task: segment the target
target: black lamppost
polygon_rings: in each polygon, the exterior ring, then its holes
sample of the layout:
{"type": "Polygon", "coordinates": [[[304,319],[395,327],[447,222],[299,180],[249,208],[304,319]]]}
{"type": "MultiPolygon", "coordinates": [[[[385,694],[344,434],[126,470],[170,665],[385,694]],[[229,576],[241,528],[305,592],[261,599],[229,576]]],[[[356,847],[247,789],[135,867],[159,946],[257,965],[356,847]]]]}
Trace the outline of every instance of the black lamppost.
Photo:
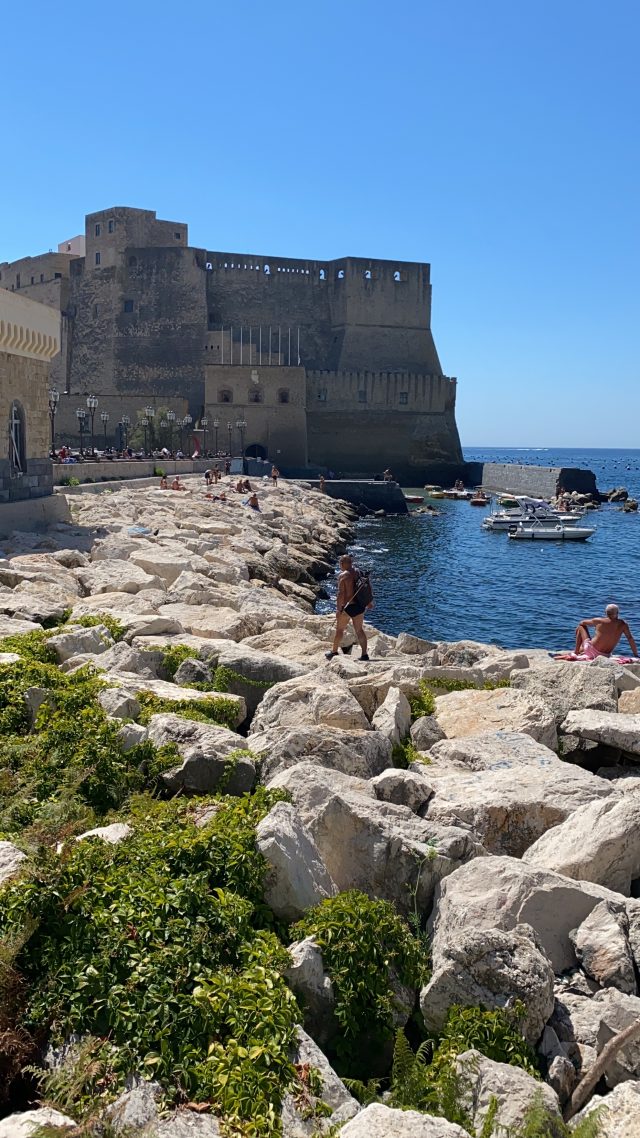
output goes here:
{"type": "Polygon", "coordinates": [[[95,458],[94,433],[94,424],[95,414],[98,404],[98,398],[94,395],[87,396],[86,404],[89,411],[91,425],[90,429],[91,433],[91,453],[95,458]]]}
{"type": "Polygon", "coordinates": [[[164,418],[159,422],[160,429],[163,433],[163,437],[165,438],[165,445],[166,443],[166,435],[165,433],[168,429],[168,423],[166,418],[164,418]]]}
{"type": "Polygon", "coordinates": [[[83,435],[86,416],[86,412],[84,408],[80,407],[76,409],[76,415],[78,420],[80,440],[80,456],[84,457],[83,444],[83,435]]]}
{"type": "Polygon", "coordinates": [[[169,449],[172,456],[173,456],[173,432],[174,426],[176,419],[176,413],[170,409],[167,413],[167,419],[169,426],[170,438],[169,445],[169,449]]]}
{"type": "Polygon", "coordinates": [[[104,435],[104,449],[106,452],[107,446],[107,426],[110,417],[108,412],[102,411],[100,417],[103,425],[104,435]]]}
{"type": "Polygon", "coordinates": [[[240,435],[240,440],[241,456],[244,457],[244,432],[246,428],[247,424],[244,419],[238,419],[236,422],[236,427],[240,435]]]}
{"type": "Polygon", "coordinates": [[[143,409],[148,420],[149,430],[149,435],[152,451],[154,448],[154,424],[155,410],[153,406],[148,406],[143,409]]]}
{"type": "Polygon", "coordinates": [[[129,415],[123,415],[121,421],[122,426],[123,430],[124,440],[124,449],[126,450],[128,447],[128,433],[131,422],[129,415]]]}
{"type": "Polygon", "coordinates": [[[213,419],[213,426],[215,434],[214,451],[216,457],[218,453],[218,431],[220,426],[220,422],[218,418],[213,419]]]}
{"type": "MultiPolygon", "coordinates": [[[[187,413],[182,420],[182,424],[185,429],[187,433],[187,441],[189,436],[188,432],[193,420],[191,415],[187,413]]],[[[184,450],[183,446],[180,448],[184,450]]]]}
{"type": "Polygon", "coordinates": [[[147,428],[149,424],[149,420],[145,414],[140,420],[140,424],[142,425],[144,433],[144,452],[146,456],[147,450],[147,428]]]}
{"type": "Polygon", "coordinates": [[[205,415],[205,417],[201,418],[201,425],[203,433],[203,437],[202,452],[205,457],[207,452],[206,443],[206,436],[208,424],[208,419],[205,415]]]}
{"type": "Polygon", "coordinates": [[[57,411],[59,399],[59,392],[55,389],[50,389],[48,395],[48,401],[51,432],[51,457],[56,458],[55,443],[55,418],[57,411]]]}
{"type": "Polygon", "coordinates": [[[228,453],[230,457],[232,454],[232,434],[233,428],[232,424],[229,420],[227,423],[228,437],[228,453]]]}

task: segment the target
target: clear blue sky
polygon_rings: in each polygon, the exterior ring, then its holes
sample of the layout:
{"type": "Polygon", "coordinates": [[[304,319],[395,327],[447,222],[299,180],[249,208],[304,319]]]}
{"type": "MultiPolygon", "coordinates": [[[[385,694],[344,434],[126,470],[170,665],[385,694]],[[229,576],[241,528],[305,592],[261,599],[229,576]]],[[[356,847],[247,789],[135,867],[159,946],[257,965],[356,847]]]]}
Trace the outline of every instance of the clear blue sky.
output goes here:
{"type": "Polygon", "coordinates": [[[334,0],[306,4],[287,0],[160,4],[139,0],[101,4],[24,0],[3,10],[3,123],[0,171],[0,261],[41,252],[83,229],[83,214],[119,203],[157,210],[159,216],[189,222],[192,245],[320,258],[355,255],[430,261],[434,288],[433,329],[445,372],[459,377],[458,418],[463,442],[470,445],[640,445],[639,40],[639,0],[334,0]]]}

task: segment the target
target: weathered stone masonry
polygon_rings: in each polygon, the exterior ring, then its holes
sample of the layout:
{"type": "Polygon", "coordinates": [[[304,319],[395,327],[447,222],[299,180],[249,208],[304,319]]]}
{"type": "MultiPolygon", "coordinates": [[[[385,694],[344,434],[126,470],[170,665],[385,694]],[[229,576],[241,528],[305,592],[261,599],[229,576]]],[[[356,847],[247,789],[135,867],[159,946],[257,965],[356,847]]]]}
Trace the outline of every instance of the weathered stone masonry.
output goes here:
{"type": "MultiPolygon", "coordinates": [[[[61,352],[52,369],[52,382],[70,397],[61,400],[59,430],[75,434],[74,410],[80,395],[92,392],[108,403],[114,426],[119,413],[134,417],[146,399],[164,407],[177,397],[186,398],[195,420],[206,405],[209,416],[217,414],[205,392],[206,369],[212,365],[259,365],[263,375],[268,367],[304,367],[307,378],[307,437],[296,458],[306,449],[309,460],[349,472],[373,470],[391,462],[405,472],[426,469],[432,462],[459,463],[462,457],[455,419],[455,381],[443,376],[431,329],[431,288],[429,264],[350,258],[320,261],[208,251],[189,246],[185,223],[158,220],[152,211],[116,207],[86,216],[84,256],[74,254],[83,238],[59,246],[64,251],[0,266],[1,284],[37,298],[43,288],[58,295],[63,318],[61,352]],[[227,355],[210,355],[214,335],[227,346],[227,355]],[[247,355],[250,336],[254,354],[247,355]]],[[[244,412],[236,406],[227,409],[234,417],[244,412]]],[[[246,446],[259,443],[247,433],[246,446]]]]}

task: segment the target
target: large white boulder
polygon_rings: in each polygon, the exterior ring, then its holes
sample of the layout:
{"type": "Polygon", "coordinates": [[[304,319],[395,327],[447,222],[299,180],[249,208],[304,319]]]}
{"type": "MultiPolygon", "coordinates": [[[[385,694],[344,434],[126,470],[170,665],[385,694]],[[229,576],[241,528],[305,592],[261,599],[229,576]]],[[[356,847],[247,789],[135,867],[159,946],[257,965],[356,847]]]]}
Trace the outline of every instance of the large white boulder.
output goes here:
{"type": "Polygon", "coordinates": [[[360,1109],[359,1103],[349,1092],[330,1065],[326,1057],[311,1037],[300,1026],[297,1030],[297,1044],[293,1060],[299,1070],[313,1069],[321,1080],[321,1089],[317,1098],[311,1094],[309,1103],[302,1104],[289,1092],[285,1097],[281,1111],[282,1138],[321,1138],[325,1135],[335,1134],[336,1128],[356,1115],[360,1109]],[[322,1103],[324,1108],[316,1110],[322,1103]]]}
{"type": "Polygon", "coordinates": [[[98,562],[74,571],[85,596],[111,592],[136,593],[149,589],[164,591],[164,583],[160,577],[154,574],[150,574],[128,561],[109,561],[98,562]]]}
{"type": "Polygon", "coordinates": [[[457,1125],[449,1122],[445,1119],[411,1110],[402,1110],[390,1108],[380,1103],[373,1103],[362,1110],[340,1130],[340,1138],[469,1138],[468,1131],[457,1125]]]}
{"type": "Polygon", "coordinates": [[[399,688],[390,687],[383,702],[373,716],[372,723],[374,729],[388,738],[393,745],[399,744],[408,736],[411,724],[411,708],[405,695],[399,688]]]}
{"type": "MultiPolygon", "coordinates": [[[[556,1004],[551,1024],[572,1061],[576,1064],[583,1074],[590,1069],[597,1056],[613,1037],[640,1020],[640,998],[634,995],[625,994],[614,988],[604,988],[589,997],[569,991],[557,993],[556,1004]]],[[[629,1079],[640,1079],[640,1040],[626,1045],[609,1062],[604,1071],[604,1078],[610,1088],[629,1079]]]]}
{"type": "Polygon", "coordinates": [[[578,1123],[595,1111],[598,1111],[597,1138],[640,1138],[640,1081],[627,1081],[617,1085],[610,1093],[604,1096],[594,1095],[584,1109],[575,1116],[574,1123],[578,1123]]]}
{"type": "Polygon", "coordinates": [[[54,1109],[47,1107],[40,1108],[12,1114],[0,1120],[0,1138],[30,1138],[43,1127],[58,1128],[61,1138],[73,1128],[75,1131],[77,1124],[69,1117],[54,1109]]]}
{"type": "Polygon", "coordinates": [[[320,724],[349,731],[370,729],[370,725],[362,709],[343,682],[323,669],[275,685],[267,691],[253,720],[253,734],[274,727],[297,727],[320,724]]]}
{"type": "Polygon", "coordinates": [[[99,625],[85,628],[80,626],[71,631],[58,634],[48,639],[48,645],[55,652],[58,663],[62,663],[71,658],[80,654],[100,655],[105,654],[115,645],[113,639],[106,626],[99,625]]]}
{"type": "Polygon", "coordinates": [[[161,606],[158,610],[161,616],[178,621],[185,631],[197,636],[219,639],[241,640],[255,630],[255,622],[245,615],[240,613],[229,607],[211,607],[207,604],[169,603],[161,606]]]}
{"type": "Polygon", "coordinates": [[[362,780],[349,778],[330,770],[303,763],[278,773],[268,785],[283,787],[289,791],[320,852],[322,859],[339,890],[359,889],[369,895],[391,901],[406,915],[415,905],[421,913],[429,912],[436,883],[466,860],[484,851],[468,832],[460,828],[439,826],[416,816],[409,808],[378,800],[366,781],[362,792],[362,780]]]}
{"type": "MultiPolygon", "coordinates": [[[[612,796],[586,804],[567,816],[564,822],[540,837],[524,854],[524,861],[535,867],[554,870],[570,878],[602,884],[615,891],[629,896],[633,882],[640,878],[640,795],[632,793],[618,797],[615,791],[612,796]]],[[[570,773],[576,768],[568,767],[570,773]]]]}
{"type": "Polygon", "coordinates": [[[560,1112],[558,1099],[551,1087],[530,1075],[519,1066],[496,1062],[488,1058],[478,1051],[472,1049],[458,1056],[456,1063],[461,1106],[472,1119],[476,1134],[481,1131],[488,1113],[492,1108],[496,1111],[490,1138],[499,1138],[506,1133],[511,1133],[522,1124],[525,1114],[538,1099],[548,1112],[560,1122],[560,1112]]]}
{"type": "Polygon", "coordinates": [[[439,953],[441,945],[453,943],[465,930],[510,930],[521,924],[528,924],[533,928],[540,946],[550,960],[555,972],[561,972],[576,965],[576,956],[568,934],[582,923],[600,900],[620,900],[619,895],[590,882],[578,882],[549,871],[538,869],[512,857],[492,856],[472,859],[442,880],[437,888],[431,922],[434,956],[439,953]]]}
{"type": "Polygon", "coordinates": [[[596,709],[611,712],[617,712],[617,685],[611,670],[578,665],[574,663],[549,660],[546,665],[515,672],[511,678],[511,687],[543,701],[552,711],[557,725],[561,724],[570,711],[596,709]]]}
{"type": "Polygon", "coordinates": [[[0,884],[1,884],[17,873],[21,865],[26,859],[26,855],[11,842],[0,840],[0,884]]]}
{"type": "Polygon", "coordinates": [[[433,789],[427,778],[428,767],[416,762],[415,767],[422,766],[421,770],[408,770],[392,768],[387,769],[370,780],[377,798],[384,801],[407,807],[415,813],[425,815],[427,805],[433,794],[433,789]]]}
{"type": "Polygon", "coordinates": [[[392,764],[392,746],[390,741],[378,732],[368,730],[348,731],[326,726],[276,727],[255,732],[255,720],[252,731],[247,740],[247,744],[262,760],[262,781],[268,782],[278,771],[302,762],[311,762],[359,778],[369,779],[379,774],[392,764]]]}
{"type": "MultiPolygon", "coordinates": [[[[532,768],[538,772],[541,780],[546,779],[548,770],[561,762],[553,750],[537,741],[529,735],[515,730],[496,730],[453,739],[445,739],[432,745],[430,749],[430,761],[435,765],[475,771],[486,770],[516,770],[523,766],[532,768]]],[[[571,768],[574,775],[577,768],[571,768]]]]}
{"type": "Polygon", "coordinates": [[[172,743],[176,746],[183,761],[161,775],[162,780],[168,789],[174,793],[181,792],[200,795],[209,794],[218,789],[224,789],[225,793],[237,795],[249,792],[255,780],[255,764],[247,754],[236,754],[246,750],[246,742],[242,737],[227,729],[216,725],[188,719],[175,714],[152,715],[148,725],[148,737],[157,746],[172,743]]]}
{"type": "Polygon", "coordinates": [[[640,714],[629,714],[590,710],[570,711],[561,726],[561,730],[566,734],[573,734],[581,738],[608,745],[632,754],[640,754],[640,714]]]}
{"type": "Polygon", "coordinates": [[[526,734],[553,750],[557,749],[557,736],[554,715],[541,699],[509,688],[498,688],[493,690],[463,690],[440,696],[436,700],[436,716],[440,726],[449,739],[483,734],[494,731],[514,731],[526,734]]]}
{"type": "Polygon", "coordinates": [[[325,969],[321,950],[313,937],[309,936],[288,946],[288,953],[292,961],[284,974],[289,985],[299,1001],[304,1013],[304,1023],[319,1045],[325,1046],[335,1033],[337,1026],[335,1018],[335,995],[331,979],[325,969]]]}
{"type": "Polygon", "coordinates": [[[420,994],[420,1006],[428,1031],[437,1033],[444,1024],[449,1008],[454,1005],[483,1006],[488,1009],[508,1007],[515,998],[522,1001],[527,1010],[522,1025],[523,1036],[532,1044],[536,1043],[554,1008],[554,973],[546,954],[542,951],[530,926],[518,925],[510,930],[487,929],[462,931],[451,941],[439,938],[433,958],[433,970],[431,978],[420,994]]]}
{"type": "Polygon", "coordinates": [[[256,830],[256,844],[267,865],[264,883],[265,900],[277,917],[289,921],[299,920],[305,910],[336,894],[337,890],[323,862],[314,840],[304,825],[295,807],[289,803],[278,802],[260,822],[256,830]]]}

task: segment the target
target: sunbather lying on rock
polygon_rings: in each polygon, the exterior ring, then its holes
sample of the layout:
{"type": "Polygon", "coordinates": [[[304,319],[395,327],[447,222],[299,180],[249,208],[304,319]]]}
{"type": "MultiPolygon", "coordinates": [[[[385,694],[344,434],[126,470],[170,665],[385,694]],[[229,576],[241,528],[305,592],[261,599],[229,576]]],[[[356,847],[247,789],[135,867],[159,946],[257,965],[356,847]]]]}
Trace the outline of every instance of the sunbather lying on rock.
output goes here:
{"type": "Polygon", "coordinates": [[[576,644],[574,653],[556,653],[557,658],[562,658],[594,660],[600,657],[610,657],[623,636],[627,639],[634,657],[638,657],[638,650],[634,639],[626,622],[619,618],[618,606],[610,603],[606,608],[604,617],[586,619],[580,622],[576,629],[576,644]],[[590,637],[589,629],[592,625],[594,632],[590,637]]]}

